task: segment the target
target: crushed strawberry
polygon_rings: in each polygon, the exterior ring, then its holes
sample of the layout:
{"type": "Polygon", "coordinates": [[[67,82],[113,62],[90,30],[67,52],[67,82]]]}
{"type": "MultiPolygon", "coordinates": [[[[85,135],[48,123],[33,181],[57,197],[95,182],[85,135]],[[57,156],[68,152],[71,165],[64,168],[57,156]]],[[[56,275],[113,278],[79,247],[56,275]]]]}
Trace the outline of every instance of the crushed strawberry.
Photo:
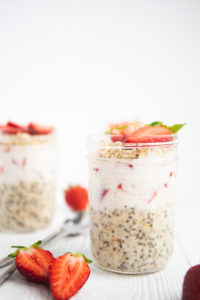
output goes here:
{"type": "Polygon", "coordinates": [[[173,172],[171,171],[169,175],[170,177],[173,176],[173,172]]]}
{"type": "Polygon", "coordinates": [[[123,190],[122,184],[120,183],[117,187],[118,189],[123,190]]]}
{"type": "Polygon", "coordinates": [[[17,161],[14,159],[12,159],[12,163],[15,165],[18,165],[17,161]]]}
{"type": "Polygon", "coordinates": [[[93,168],[94,171],[98,172],[99,170],[99,168],[93,168]]]}
{"type": "Polygon", "coordinates": [[[168,186],[166,182],[164,185],[165,188],[168,188],[168,186]]]}
{"type": "Polygon", "coordinates": [[[130,168],[133,168],[133,165],[132,164],[128,164],[129,169],[130,168]]]}
{"type": "Polygon", "coordinates": [[[157,192],[155,192],[157,191],[153,192],[152,196],[147,202],[147,203],[151,203],[153,199],[157,196],[157,192]]]}
{"type": "Polygon", "coordinates": [[[101,196],[101,199],[103,199],[109,191],[109,189],[105,189],[107,188],[103,189],[101,196]]]}
{"type": "Polygon", "coordinates": [[[26,161],[27,161],[26,157],[24,157],[22,163],[22,165],[23,169],[26,165],[26,161]]]}
{"type": "Polygon", "coordinates": [[[2,165],[0,168],[0,174],[1,176],[4,172],[4,167],[2,165]]]}

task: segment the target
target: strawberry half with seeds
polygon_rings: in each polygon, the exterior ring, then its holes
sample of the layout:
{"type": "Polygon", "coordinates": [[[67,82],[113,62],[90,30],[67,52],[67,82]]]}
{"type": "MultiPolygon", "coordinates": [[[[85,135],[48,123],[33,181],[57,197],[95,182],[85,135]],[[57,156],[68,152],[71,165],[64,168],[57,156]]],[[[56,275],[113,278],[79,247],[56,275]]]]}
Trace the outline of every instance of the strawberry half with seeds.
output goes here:
{"type": "Polygon", "coordinates": [[[73,254],[69,252],[55,259],[50,267],[49,276],[50,287],[54,297],[58,300],[67,300],[78,292],[80,288],[84,285],[88,278],[90,274],[90,269],[88,265],[91,261],[87,259],[84,255],[80,255],[77,253],[73,254]]]}
{"type": "Polygon", "coordinates": [[[28,247],[20,246],[12,246],[12,248],[18,248],[15,252],[10,254],[9,256],[14,258],[15,256],[15,261],[16,267],[20,274],[27,278],[29,280],[38,283],[42,283],[47,284],[49,280],[49,268],[51,263],[53,262],[54,258],[50,251],[45,250],[39,247],[39,246],[42,242],[43,241],[39,241],[34,244],[27,248],[28,247]]]}
{"type": "Polygon", "coordinates": [[[184,278],[183,286],[182,299],[183,300],[200,300],[200,264],[190,268],[187,272],[184,278]]]}
{"type": "Polygon", "coordinates": [[[79,185],[75,185],[77,186],[69,186],[69,188],[68,189],[64,191],[65,200],[66,202],[70,207],[73,211],[85,211],[88,205],[88,193],[87,189],[79,185]]]}
{"type": "Polygon", "coordinates": [[[126,143],[147,143],[166,142],[174,140],[172,134],[168,128],[159,126],[144,126],[146,127],[142,127],[134,131],[131,135],[126,137],[125,142],[126,143]]]}

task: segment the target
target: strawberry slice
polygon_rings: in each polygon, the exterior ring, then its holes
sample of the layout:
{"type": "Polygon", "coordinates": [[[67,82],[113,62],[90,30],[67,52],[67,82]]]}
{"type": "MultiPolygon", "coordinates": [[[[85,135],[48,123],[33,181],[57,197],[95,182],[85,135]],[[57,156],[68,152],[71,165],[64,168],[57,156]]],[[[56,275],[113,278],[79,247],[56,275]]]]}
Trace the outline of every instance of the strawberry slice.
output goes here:
{"type": "Polygon", "coordinates": [[[55,259],[50,267],[49,276],[50,287],[54,297],[58,300],[67,300],[78,292],[80,288],[84,285],[88,278],[90,274],[90,269],[87,262],[92,262],[89,260],[87,260],[85,256],[78,255],[78,254],[67,253],[55,259]]]}
{"type": "Polygon", "coordinates": [[[146,143],[165,142],[172,141],[173,139],[172,133],[171,133],[169,129],[164,127],[158,126],[144,126],[146,127],[142,127],[134,131],[131,135],[126,137],[125,139],[125,143],[146,143]]]}
{"type": "Polygon", "coordinates": [[[28,130],[30,134],[37,134],[42,135],[49,134],[53,132],[53,127],[49,126],[46,126],[40,125],[32,122],[28,124],[28,130]]]}
{"type": "Polygon", "coordinates": [[[14,128],[23,129],[23,126],[19,125],[19,124],[9,121],[8,121],[6,125],[6,126],[14,128]]]}
{"type": "Polygon", "coordinates": [[[48,251],[38,247],[41,243],[41,241],[38,241],[38,242],[29,247],[29,248],[21,246],[11,246],[14,248],[18,248],[15,252],[9,255],[11,257],[16,257],[15,260],[16,267],[20,274],[27,278],[28,280],[39,283],[43,283],[47,284],[48,283],[49,273],[49,268],[54,259],[53,255],[48,251]]]}
{"type": "Polygon", "coordinates": [[[11,122],[7,122],[7,124],[5,125],[1,125],[0,127],[0,131],[4,134],[14,134],[26,132],[26,127],[18,125],[18,124],[11,122]]]}
{"type": "Polygon", "coordinates": [[[120,130],[118,129],[113,129],[110,131],[111,139],[114,143],[115,142],[119,141],[122,142],[124,138],[120,130]]]}

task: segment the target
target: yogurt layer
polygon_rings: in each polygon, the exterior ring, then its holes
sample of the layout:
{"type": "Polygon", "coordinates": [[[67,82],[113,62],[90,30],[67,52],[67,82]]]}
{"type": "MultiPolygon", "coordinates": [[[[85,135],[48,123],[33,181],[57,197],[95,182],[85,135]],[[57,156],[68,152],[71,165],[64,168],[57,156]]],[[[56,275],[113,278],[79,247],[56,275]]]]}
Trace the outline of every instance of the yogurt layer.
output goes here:
{"type": "Polygon", "coordinates": [[[95,209],[103,210],[105,208],[109,209],[122,208],[125,206],[130,207],[134,207],[136,206],[142,209],[155,210],[159,207],[174,202],[175,188],[176,167],[175,163],[167,163],[164,159],[162,163],[152,164],[151,159],[143,161],[142,160],[122,162],[116,161],[92,159],[90,162],[90,184],[89,182],[90,200],[91,206],[95,209]]]}
{"type": "Polygon", "coordinates": [[[26,182],[37,181],[44,182],[53,181],[55,178],[55,150],[50,143],[44,143],[43,144],[25,145],[0,145],[0,184],[5,183],[10,184],[14,184],[20,181],[28,181],[26,182]]]}

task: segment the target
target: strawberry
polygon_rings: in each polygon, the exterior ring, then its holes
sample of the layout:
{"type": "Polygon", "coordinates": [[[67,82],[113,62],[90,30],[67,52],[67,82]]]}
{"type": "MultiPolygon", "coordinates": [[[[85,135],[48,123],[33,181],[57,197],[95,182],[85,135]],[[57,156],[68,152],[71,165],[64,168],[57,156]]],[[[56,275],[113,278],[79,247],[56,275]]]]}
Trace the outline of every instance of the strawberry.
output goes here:
{"type": "Polygon", "coordinates": [[[49,281],[51,290],[55,299],[60,300],[66,300],[75,295],[86,282],[90,274],[90,269],[87,262],[92,262],[86,259],[84,255],[73,254],[69,252],[59,257],[54,260],[50,267],[49,274],[49,281]]]}
{"type": "Polygon", "coordinates": [[[69,186],[69,188],[68,189],[64,191],[65,200],[72,210],[77,211],[81,211],[86,210],[88,203],[88,193],[87,189],[79,185],[75,185],[77,186],[69,186]]]}
{"type": "Polygon", "coordinates": [[[127,127],[122,130],[122,134],[126,136],[128,136],[132,134],[133,134],[133,133],[136,129],[136,128],[133,124],[129,124],[128,127],[127,127]]]}
{"type": "Polygon", "coordinates": [[[119,141],[122,142],[124,137],[123,136],[120,130],[118,129],[113,129],[110,131],[111,139],[114,143],[115,142],[119,141]]]}
{"type": "Polygon", "coordinates": [[[20,246],[11,246],[14,248],[18,248],[15,252],[9,255],[11,257],[15,257],[15,261],[16,267],[21,275],[22,275],[28,279],[28,280],[39,283],[48,283],[49,273],[49,267],[52,262],[53,262],[54,258],[52,254],[48,251],[38,247],[41,243],[41,241],[38,241],[38,242],[34,244],[27,248],[28,247],[20,246]]]}
{"type": "Polygon", "coordinates": [[[125,143],[148,143],[161,142],[165,142],[172,141],[173,137],[172,134],[168,128],[159,126],[144,126],[146,127],[142,127],[134,131],[131,135],[126,137],[125,139],[125,143]]]}
{"type": "Polygon", "coordinates": [[[184,278],[183,286],[182,299],[183,300],[200,300],[200,264],[190,268],[187,272],[184,278]]]}
{"type": "Polygon", "coordinates": [[[19,129],[23,129],[24,127],[16,123],[9,121],[8,121],[6,125],[6,126],[19,129]]]}
{"type": "Polygon", "coordinates": [[[30,134],[40,134],[38,135],[42,134],[41,135],[45,134],[49,134],[53,132],[53,127],[49,126],[45,126],[34,123],[33,124],[32,122],[28,124],[28,130],[30,134]]]}
{"type": "MultiPolygon", "coordinates": [[[[21,126],[17,127],[17,125],[15,126],[11,125],[10,126],[11,122],[8,122],[7,125],[1,125],[0,127],[0,131],[4,134],[14,134],[26,132],[24,128],[21,126]]],[[[14,124],[13,122],[12,124],[14,124]]]]}

